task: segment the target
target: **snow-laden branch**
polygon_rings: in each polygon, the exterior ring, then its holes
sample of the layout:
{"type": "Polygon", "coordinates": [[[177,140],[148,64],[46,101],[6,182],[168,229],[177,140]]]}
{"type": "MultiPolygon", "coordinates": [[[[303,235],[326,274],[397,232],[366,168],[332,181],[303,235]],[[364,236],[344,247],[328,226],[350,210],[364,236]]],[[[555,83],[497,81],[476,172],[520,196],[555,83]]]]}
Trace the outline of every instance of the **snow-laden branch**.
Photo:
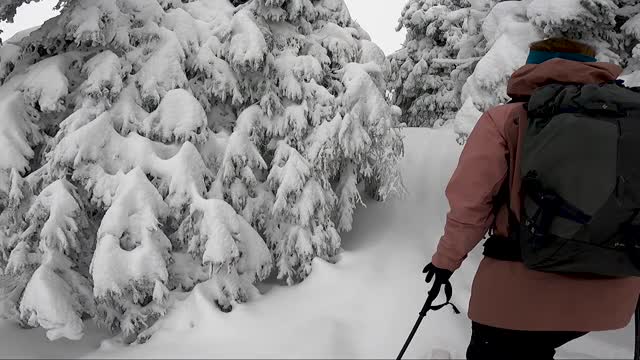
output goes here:
{"type": "Polygon", "coordinates": [[[452,59],[436,58],[431,60],[431,62],[442,64],[462,65],[466,65],[480,60],[483,58],[481,57],[471,57],[473,58],[461,59],[452,59]]]}

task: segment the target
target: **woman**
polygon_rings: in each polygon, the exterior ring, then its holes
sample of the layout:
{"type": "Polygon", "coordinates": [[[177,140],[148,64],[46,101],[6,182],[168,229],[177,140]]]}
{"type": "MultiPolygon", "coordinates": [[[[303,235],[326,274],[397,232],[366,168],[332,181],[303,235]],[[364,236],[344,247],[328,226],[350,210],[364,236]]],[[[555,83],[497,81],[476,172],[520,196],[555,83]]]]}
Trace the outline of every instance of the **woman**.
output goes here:
{"type": "MultiPolygon", "coordinates": [[[[623,328],[630,322],[637,304],[640,287],[640,278],[602,279],[552,274],[529,270],[522,262],[498,260],[499,256],[485,256],[475,276],[468,315],[472,321],[472,337],[467,353],[467,360],[486,359],[553,359],[557,348],[592,331],[603,331],[623,328]]],[[[512,103],[490,109],[480,119],[470,136],[446,191],[450,207],[444,232],[432,261],[424,270],[428,279],[435,278],[434,289],[438,290],[462,264],[468,253],[480,243],[489,230],[505,238],[509,235],[508,225],[510,212],[520,219],[520,164],[517,156],[521,142],[521,128],[526,128],[527,116],[523,103],[512,103]]],[[[508,95],[516,101],[526,101],[537,88],[551,84],[598,84],[616,80],[623,70],[617,65],[597,62],[595,58],[596,52],[592,47],[572,40],[554,38],[532,44],[529,58],[526,65],[514,73],[508,84],[508,95]]]]}

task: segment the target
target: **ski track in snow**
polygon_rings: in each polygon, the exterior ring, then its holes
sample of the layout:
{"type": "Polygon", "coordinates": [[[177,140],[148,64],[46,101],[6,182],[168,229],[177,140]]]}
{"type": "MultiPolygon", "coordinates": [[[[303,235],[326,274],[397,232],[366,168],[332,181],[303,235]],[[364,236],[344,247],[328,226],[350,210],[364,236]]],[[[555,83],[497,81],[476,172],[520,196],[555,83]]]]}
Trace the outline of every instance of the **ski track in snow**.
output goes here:
{"type": "MultiPolygon", "coordinates": [[[[162,322],[160,329],[146,344],[124,347],[111,341],[106,333],[88,323],[85,337],[79,341],[59,340],[49,343],[43,329],[25,330],[7,322],[0,321],[0,357],[79,358],[127,358],[138,357],[173,358],[395,358],[411,328],[424,301],[427,289],[421,271],[433,252],[440,236],[448,207],[444,195],[444,189],[462,148],[456,144],[456,135],[449,129],[406,129],[406,156],[402,165],[406,184],[411,192],[405,200],[386,203],[369,203],[367,208],[359,210],[355,217],[354,230],[343,237],[343,253],[335,266],[316,259],[312,275],[303,283],[292,287],[265,285],[265,294],[227,314],[217,310],[208,299],[206,291],[198,288],[185,300],[176,303],[162,322]]],[[[447,308],[439,312],[428,314],[406,355],[405,359],[426,358],[463,359],[470,332],[470,321],[463,315],[456,316],[447,308]]],[[[622,331],[592,334],[561,349],[558,359],[619,359],[632,357],[633,335],[630,327],[622,331]]],[[[454,302],[466,313],[472,278],[481,257],[481,249],[476,250],[452,279],[454,286],[454,302]]]]}

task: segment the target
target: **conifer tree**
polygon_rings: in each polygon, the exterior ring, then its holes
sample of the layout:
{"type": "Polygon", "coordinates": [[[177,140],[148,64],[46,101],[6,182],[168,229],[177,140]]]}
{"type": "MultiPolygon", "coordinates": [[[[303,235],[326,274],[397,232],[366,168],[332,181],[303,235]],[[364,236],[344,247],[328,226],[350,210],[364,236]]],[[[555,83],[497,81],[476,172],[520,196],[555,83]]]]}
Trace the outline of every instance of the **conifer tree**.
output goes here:
{"type": "Polygon", "coordinates": [[[622,65],[623,67],[635,66],[630,51],[636,44],[633,35],[633,17],[637,13],[635,1],[586,0],[561,4],[551,0],[534,0],[529,2],[519,1],[505,1],[494,5],[482,25],[486,48],[472,75],[468,78],[463,88],[461,102],[463,106],[456,116],[455,126],[457,131],[464,136],[471,131],[481,113],[492,107],[510,101],[507,91],[507,83],[513,72],[525,64],[529,50],[530,43],[549,37],[565,37],[587,43],[595,47],[598,52],[598,60],[622,65]]]}
{"type": "MultiPolygon", "coordinates": [[[[274,266],[280,278],[294,284],[309,275],[314,257],[331,261],[340,249],[340,232],[351,230],[354,208],[362,201],[361,184],[383,199],[403,190],[397,164],[403,149],[397,126],[400,110],[385,100],[385,74],[389,67],[383,53],[351,18],[343,0],[204,0],[185,2],[178,0],[85,0],[60,2],[62,12],[18,43],[0,47],[0,144],[0,268],[0,309],[3,315],[29,326],[45,327],[50,337],[78,338],[82,332],[82,319],[92,317],[106,327],[142,342],[150,335],[150,327],[169,309],[172,291],[186,291],[204,285],[217,305],[226,312],[256,293],[255,283],[268,277],[274,266]]],[[[19,0],[0,6],[1,18],[11,19],[19,0]]]]}
{"type": "Polygon", "coordinates": [[[460,106],[460,93],[463,85],[478,60],[477,55],[482,49],[478,47],[482,37],[480,33],[480,20],[482,16],[482,10],[473,8],[467,0],[410,0],[404,8],[397,30],[407,28],[407,35],[403,48],[390,56],[393,69],[391,80],[393,102],[403,110],[402,121],[411,126],[432,126],[443,123],[453,118],[460,106]]]}

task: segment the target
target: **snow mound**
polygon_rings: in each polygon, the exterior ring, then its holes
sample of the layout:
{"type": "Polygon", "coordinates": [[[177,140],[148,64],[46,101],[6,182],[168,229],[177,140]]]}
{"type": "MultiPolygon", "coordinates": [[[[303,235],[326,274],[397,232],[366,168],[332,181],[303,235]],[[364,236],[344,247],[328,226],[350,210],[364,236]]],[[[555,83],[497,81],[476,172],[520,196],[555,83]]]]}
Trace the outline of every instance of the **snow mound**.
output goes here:
{"type": "Polygon", "coordinates": [[[24,299],[21,303],[20,308],[21,312],[31,313],[29,320],[29,325],[34,326],[39,325],[48,330],[47,337],[51,340],[56,340],[63,337],[74,340],[80,340],[83,334],[83,325],[81,320],[74,309],[75,301],[69,294],[72,292],[69,285],[49,266],[42,266],[35,271],[24,292],[24,299]]]}

